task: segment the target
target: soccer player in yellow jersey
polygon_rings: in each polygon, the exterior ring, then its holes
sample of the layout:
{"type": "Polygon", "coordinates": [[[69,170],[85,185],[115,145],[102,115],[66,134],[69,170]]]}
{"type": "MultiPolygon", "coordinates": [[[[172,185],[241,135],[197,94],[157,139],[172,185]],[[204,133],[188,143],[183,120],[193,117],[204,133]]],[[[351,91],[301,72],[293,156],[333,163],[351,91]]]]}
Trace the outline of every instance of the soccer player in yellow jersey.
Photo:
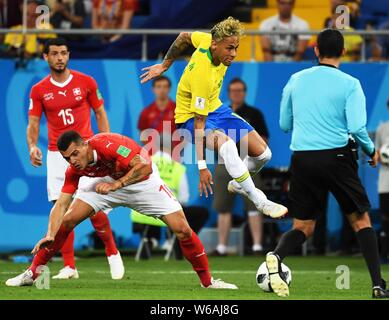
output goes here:
{"type": "Polygon", "coordinates": [[[218,151],[224,161],[226,168],[232,179],[227,187],[229,191],[245,195],[253,202],[259,211],[266,215],[276,218],[284,216],[287,212],[287,208],[268,200],[262,191],[256,188],[250,176],[257,174],[271,158],[271,151],[265,142],[250,124],[232,112],[231,108],[222,105],[219,96],[224,76],[228,67],[236,56],[239,43],[239,39],[243,32],[242,24],[236,19],[230,17],[215,25],[209,33],[195,32],[191,33],[182,32],[170,47],[162,63],[144,68],[145,72],[141,76],[141,83],[144,83],[160,75],[167,70],[178,57],[190,46],[194,46],[196,49],[184,71],[179,83],[177,93],[175,116],[175,121],[178,128],[190,131],[195,144],[200,177],[199,189],[200,195],[204,194],[208,198],[208,192],[212,193],[212,187],[213,181],[211,173],[207,168],[203,147],[205,138],[207,148],[218,151]],[[247,149],[247,155],[242,162],[239,155],[236,143],[247,149]]]}

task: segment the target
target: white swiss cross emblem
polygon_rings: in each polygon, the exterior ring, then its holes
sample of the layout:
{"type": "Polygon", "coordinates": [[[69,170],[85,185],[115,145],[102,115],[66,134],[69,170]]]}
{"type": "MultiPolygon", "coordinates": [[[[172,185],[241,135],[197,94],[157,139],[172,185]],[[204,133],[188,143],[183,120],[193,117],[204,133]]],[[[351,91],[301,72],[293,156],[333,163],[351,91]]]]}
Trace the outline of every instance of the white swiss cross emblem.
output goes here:
{"type": "Polygon", "coordinates": [[[77,96],[81,95],[81,91],[80,88],[74,88],[73,91],[74,96],[77,96]]]}

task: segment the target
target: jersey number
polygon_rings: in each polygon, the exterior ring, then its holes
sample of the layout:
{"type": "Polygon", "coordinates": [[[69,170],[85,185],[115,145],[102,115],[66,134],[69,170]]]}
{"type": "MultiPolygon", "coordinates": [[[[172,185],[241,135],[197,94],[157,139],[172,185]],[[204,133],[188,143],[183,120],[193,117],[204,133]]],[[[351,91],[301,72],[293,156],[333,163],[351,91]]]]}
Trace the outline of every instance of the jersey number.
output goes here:
{"type": "Polygon", "coordinates": [[[64,125],[70,125],[74,123],[74,118],[72,114],[72,109],[62,109],[58,114],[58,116],[62,117],[62,118],[64,125]]]}

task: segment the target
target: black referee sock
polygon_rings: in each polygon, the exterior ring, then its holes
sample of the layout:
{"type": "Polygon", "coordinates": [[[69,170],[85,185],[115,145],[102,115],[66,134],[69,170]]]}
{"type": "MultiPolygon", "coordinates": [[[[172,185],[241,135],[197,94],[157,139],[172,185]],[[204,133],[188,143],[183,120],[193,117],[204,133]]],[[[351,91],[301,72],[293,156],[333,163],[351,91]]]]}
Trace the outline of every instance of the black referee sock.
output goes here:
{"type": "Polygon", "coordinates": [[[274,252],[276,254],[280,257],[281,261],[288,255],[292,254],[296,248],[303,244],[305,242],[306,238],[305,234],[301,231],[296,229],[293,229],[283,234],[274,252]]]}
{"type": "Polygon", "coordinates": [[[363,255],[369,270],[373,286],[382,286],[380,264],[378,246],[375,231],[370,227],[359,230],[356,234],[363,255]]]}

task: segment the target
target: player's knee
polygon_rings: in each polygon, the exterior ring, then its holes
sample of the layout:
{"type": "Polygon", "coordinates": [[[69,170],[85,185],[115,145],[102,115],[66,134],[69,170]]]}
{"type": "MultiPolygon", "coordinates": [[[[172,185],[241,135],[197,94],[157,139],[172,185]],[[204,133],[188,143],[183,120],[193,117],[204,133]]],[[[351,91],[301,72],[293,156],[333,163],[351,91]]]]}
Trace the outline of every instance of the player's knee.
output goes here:
{"type": "Polygon", "coordinates": [[[370,228],[371,226],[371,224],[369,220],[363,219],[358,219],[352,223],[352,227],[355,232],[357,232],[361,230],[366,228],[370,228]]]}
{"type": "Polygon", "coordinates": [[[308,238],[312,236],[314,232],[314,227],[312,226],[305,226],[304,228],[300,229],[305,235],[307,239],[308,238]]]}
{"type": "Polygon", "coordinates": [[[183,224],[179,226],[174,232],[179,240],[183,240],[188,239],[190,238],[192,234],[192,230],[188,224],[183,224]]]}
{"type": "Polygon", "coordinates": [[[314,227],[316,226],[312,223],[296,223],[295,221],[293,228],[299,230],[305,234],[306,238],[308,238],[312,236],[314,232],[314,227]]]}
{"type": "Polygon", "coordinates": [[[63,221],[63,226],[66,230],[70,230],[74,229],[77,224],[77,222],[73,219],[71,215],[65,215],[63,221]]]}
{"type": "Polygon", "coordinates": [[[350,224],[351,222],[352,229],[356,232],[360,231],[361,229],[368,228],[372,226],[370,220],[369,216],[367,212],[360,214],[353,213],[350,220],[350,216],[349,218],[350,224]]]}
{"type": "Polygon", "coordinates": [[[263,159],[264,162],[266,163],[270,161],[272,157],[272,153],[270,148],[267,146],[265,150],[262,155],[263,159]]]}

